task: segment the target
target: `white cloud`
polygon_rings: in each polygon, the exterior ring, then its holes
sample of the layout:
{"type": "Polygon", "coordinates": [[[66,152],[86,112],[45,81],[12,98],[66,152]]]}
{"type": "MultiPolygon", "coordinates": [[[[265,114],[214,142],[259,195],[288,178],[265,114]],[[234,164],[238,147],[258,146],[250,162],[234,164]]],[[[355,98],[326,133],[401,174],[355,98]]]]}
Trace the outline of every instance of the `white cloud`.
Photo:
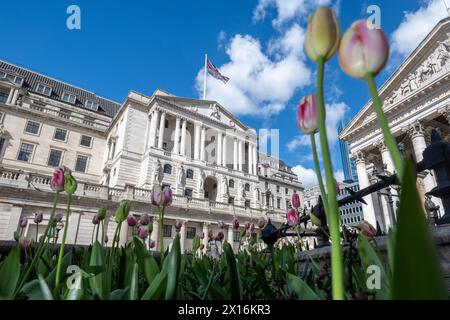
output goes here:
{"type": "Polygon", "coordinates": [[[334,176],[337,182],[341,183],[342,182],[345,180],[344,172],[340,170],[336,172],[335,171],[334,176]]]}
{"type": "Polygon", "coordinates": [[[440,20],[446,18],[448,14],[445,9],[444,4],[442,0],[427,0],[416,12],[406,12],[403,20],[395,31],[391,35],[393,43],[392,47],[393,53],[399,55],[400,57],[404,57],[413,51],[440,20]]]}
{"type": "MultiPolygon", "coordinates": [[[[226,85],[219,81],[209,76],[207,87],[207,98],[218,101],[234,114],[239,115],[252,115],[264,117],[281,112],[297,90],[310,84],[311,72],[305,64],[303,53],[300,49],[304,41],[304,29],[295,23],[284,34],[271,40],[267,52],[264,51],[259,40],[249,35],[242,35],[238,34],[232,37],[226,51],[229,57],[230,61],[220,67],[221,73],[231,79],[226,85]]],[[[196,87],[200,95],[203,88],[203,74],[200,70],[196,79],[196,87]]]]}
{"type": "Polygon", "coordinates": [[[305,188],[314,186],[318,184],[317,176],[314,170],[307,168],[306,168],[301,165],[298,165],[294,167],[293,166],[292,171],[298,176],[298,180],[302,183],[305,188]]]}
{"type": "Polygon", "coordinates": [[[253,15],[253,21],[256,22],[264,20],[267,14],[268,9],[275,7],[277,12],[277,16],[272,22],[275,27],[279,27],[285,23],[296,18],[300,16],[301,17],[313,9],[321,5],[329,5],[331,2],[331,0],[259,0],[258,4],[254,10],[253,15]]]}
{"type": "Polygon", "coordinates": [[[297,150],[299,147],[304,146],[311,146],[311,141],[309,136],[307,135],[302,135],[296,137],[287,144],[287,148],[289,152],[291,152],[297,150]]]}

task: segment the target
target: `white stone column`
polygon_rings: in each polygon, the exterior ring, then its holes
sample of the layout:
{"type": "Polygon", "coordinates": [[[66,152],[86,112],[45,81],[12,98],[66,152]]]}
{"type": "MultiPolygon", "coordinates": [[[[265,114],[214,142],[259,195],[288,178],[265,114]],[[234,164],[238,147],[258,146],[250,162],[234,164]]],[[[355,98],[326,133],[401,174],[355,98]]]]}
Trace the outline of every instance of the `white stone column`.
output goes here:
{"type": "Polygon", "coordinates": [[[19,91],[17,88],[14,92],[11,102],[12,105],[16,105],[19,95],[19,91]]]}
{"type": "Polygon", "coordinates": [[[152,120],[153,125],[152,125],[150,134],[151,142],[150,147],[155,147],[156,145],[157,125],[158,127],[159,113],[161,113],[157,110],[155,110],[153,115],[152,120]]]}
{"type": "Polygon", "coordinates": [[[226,133],[223,138],[222,149],[222,164],[223,166],[227,166],[227,138],[226,133]]]}
{"type": "Polygon", "coordinates": [[[11,89],[8,96],[6,103],[7,104],[11,104],[12,99],[15,91],[15,88],[11,88],[11,89]]]}
{"type": "MultiPolygon", "coordinates": [[[[358,151],[355,157],[357,170],[358,179],[359,181],[360,189],[363,189],[371,185],[370,184],[369,177],[367,171],[364,152],[358,151]]],[[[363,205],[364,220],[368,222],[376,228],[377,224],[375,212],[371,195],[369,195],[363,198],[368,205],[363,205]]]]}
{"type": "Polygon", "coordinates": [[[175,154],[179,154],[180,150],[180,145],[179,141],[180,133],[180,126],[181,120],[178,116],[176,119],[175,131],[174,140],[174,146],[173,153],[175,154]]]}
{"type": "Polygon", "coordinates": [[[163,147],[164,135],[165,127],[166,113],[164,112],[162,112],[160,121],[159,130],[159,136],[158,145],[158,149],[162,149],[163,147]]]}
{"type": "Polygon", "coordinates": [[[201,161],[205,161],[205,153],[206,133],[206,129],[207,128],[203,127],[201,129],[201,133],[200,150],[200,159],[201,161]]]}
{"type": "Polygon", "coordinates": [[[4,232],[4,238],[0,233],[0,238],[1,240],[10,241],[14,240],[14,234],[18,229],[20,220],[22,213],[22,207],[16,206],[11,206],[9,213],[8,212],[1,212],[0,210],[0,214],[3,215],[7,216],[9,214],[9,219],[7,219],[7,224],[4,232]]]}
{"type": "Polygon", "coordinates": [[[182,125],[181,138],[181,145],[180,154],[183,156],[185,156],[186,152],[186,136],[187,120],[183,119],[182,125]]]}
{"type": "Polygon", "coordinates": [[[204,222],[203,225],[203,232],[204,236],[203,243],[205,248],[204,250],[206,253],[206,249],[208,244],[208,237],[209,227],[210,223],[208,222],[204,222]]]}
{"type": "Polygon", "coordinates": [[[239,171],[243,171],[243,141],[239,141],[238,144],[238,169],[239,171]]]}
{"type": "MultiPolygon", "coordinates": [[[[252,157],[253,155],[251,150],[252,146],[251,148],[251,144],[252,143],[248,142],[248,165],[247,163],[248,173],[250,174],[254,174],[252,173],[253,167],[252,157]]],[[[245,148],[244,149],[245,151],[245,148]]]]}
{"type": "Polygon", "coordinates": [[[180,245],[181,253],[183,254],[185,250],[186,236],[186,226],[188,222],[189,221],[183,221],[182,226],[180,230],[180,245]]]}
{"type": "MultiPolygon", "coordinates": [[[[80,213],[76,212],[70,212],[69,221],[69,229],[67,230],[67,234],[66,243],[74,245],[77,238],[77,237],[80,219],[81,217],[80,213]]],[[[101,225],[98,226],[100,226],[99,233],[99,239],[102,239],[100,234],[101,232],[101,225]]]]}
{"type": "Polygon", "coordinates": [[[253,168],[254,174],[254,175],[258,175],[258,160],[257,151],[257,147],[255,144],[253,147],[253,160],[254,164],[253,162],[254,170],[253,168]]]}
{"type": "Polygon", "coordinates": [[[222,147],[223,141],[222,136],[222,132],[218,132],[217,139],[217,144],[216,149],[217,147],[216,158],[216,162],[218,166],[221,166],[222,164],[222,147]]]}
{"type": "Polygon", "coordinates": [[[234,139],[233,152],[233,168],[234,170],[238,170],[238,142],[236,138],[234,139]]]}
{"type": "Polygon", "coordinates": [[[231,225],[229,226],[228,227],[228,233],[227,240],[229,244],[233,247],[234,241],[233,242],[234,237],[234,233],[233,226],[231,225]]]}
{"type": "Polygon", "coordinates": [[[194,158],[195,160],[199,160],[200,158],[200,138],[201,132],[200,134],[201,129],[200,125],[196,123],[195,123],[194,142],[194,158]]]}
{"type": "Polygon", "coordinates": [[[129,227],[126,221],[124,221],[121,226],[120,233],[119,245],[120,247],[124,247],[127,243],[128,241],[128,237],[129,227]]]}
{"type": "Polygon", "coordinates": [[[153,118],[152,114],[149,114],[148,116],[146,132],[146,148],[147,150],[150,146],[151,142],[151,138],[150,134],[153,123],[153,118]]]}
{"type": "Polygon", "coordinates": [[[152,250],[159,250],[159,224],[158,217],[153,217],[153,230],[151,235],[151,239],[155,242],[155,248],[152,250]]]}

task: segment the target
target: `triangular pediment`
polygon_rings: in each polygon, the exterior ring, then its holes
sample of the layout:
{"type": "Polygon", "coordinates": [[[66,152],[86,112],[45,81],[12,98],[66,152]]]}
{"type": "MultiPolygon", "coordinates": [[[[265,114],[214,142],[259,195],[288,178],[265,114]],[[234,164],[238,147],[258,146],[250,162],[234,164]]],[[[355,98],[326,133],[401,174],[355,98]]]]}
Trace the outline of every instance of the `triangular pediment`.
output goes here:
{"type": "MultiPolygon", "coordinates": [[[[383,110],[387,113],[406,101],[410,101],[426,88],[433,84],[450,75],[450,17],[439,22],[437,26],[432,30],[422,42],[409,56],[382,86],[379,90],[381,98],[383,102],[383,110]]],[[[375,114],[370,100],[359,112],[341,133],[340,137],[344,139],[348,138],[351,134],[370,123],[375,119],[375,114]]]]}

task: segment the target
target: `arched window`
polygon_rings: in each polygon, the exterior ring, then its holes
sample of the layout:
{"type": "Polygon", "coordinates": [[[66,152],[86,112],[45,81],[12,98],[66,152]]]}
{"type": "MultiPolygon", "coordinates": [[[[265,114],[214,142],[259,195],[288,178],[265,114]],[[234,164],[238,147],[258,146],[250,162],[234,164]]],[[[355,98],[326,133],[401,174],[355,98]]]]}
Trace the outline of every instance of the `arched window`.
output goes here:
{"type": "Polygon", "coordinates": [[[230,179],[229,182],[229,188],[234,188],[234,180],[230,179]]]}
{"type": "Polygon", "coordinates": [[[189,169],[186,171],[186,178],[188,179],[192,179],[194,178],[194,174],[193,170],[189,169]]]}
{"type": "Polygon", "coordinates": [[[169,164],[165,164],[164,167],[164,174],[172,174],[172,166],[169,164]]]}
{"type": "Polygon", "coordinates": [[[250,184],[246,183],[245,186],[245,191],[249,192],[250,190],[250,184]]]}

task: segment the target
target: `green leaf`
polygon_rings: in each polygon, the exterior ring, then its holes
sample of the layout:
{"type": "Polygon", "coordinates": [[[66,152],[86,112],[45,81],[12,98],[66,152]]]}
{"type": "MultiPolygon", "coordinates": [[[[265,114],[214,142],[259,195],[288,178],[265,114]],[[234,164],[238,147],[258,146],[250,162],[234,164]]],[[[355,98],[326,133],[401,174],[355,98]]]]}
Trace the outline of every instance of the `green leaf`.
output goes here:
{"type": "Polygon", "coordinates": [[[153,280],[160,271],[157,263],[154,258],[144,246],[141,240],[135,237],[134,237],[133,241],[134,245],[134,249],[139,267],[143,273],[148,283],[151,284],[153,280]]]}
{"type": "Polygon", "coordinates": [[[167,286],[165,294],[165,300],[172,300],[176,299],[177,295],[178,283],[180,268],[181,257],[180,240],[180,236],[181,235],[177,234],[174,239],[172,245],[170,253],[168,257],[168,273],[167,286]]]}
{"type": "Polygon", "coordinates": [[[90,278],[89,279],[89,284],[93,295],[106,300],[108,297],[109,293],[107,289],[107,274],[105,264],[105,259],[102,247],[98,241],[93,244],[90,260],[90,272],[96,275],[90,278]]]}
{"type": "Polygon", "coordinates": [[[403,179],[401,199],[398,214],[398,220],[395,244],[393,276],[393,299],[411,300],[448,299],[442,272],[440,268],[436,247],[432,239],[425,217],[416,187],[416,178],[410,161],[406,161],[405,172],[403,179]]]}
{"type": "Polygon", "coordinates": [[[47,300],[54,300],[50,289],[49,288],[47,283],[44,278],[40,275],[38,275],[39,282],[41,290],[46,301],[47,300]]]}
{"type": "Polygon", "coordinates": [[[287,273],[287,280],[286,278],[287,284],[289,289],[296,293],[296,294],[300,300],[320,300],[319,296],[299,277],[294,275],[290,273],[287,273]]]}
{"type": "Polygon", "coordinates": [[[129,287],[124,288],[126,289],[118,289],[112,292],[111,295],[111,300],[125,300],[125,296],[128,294],[129,288],[129,287]]]}
{"type": "Polygon", "coordinates": [[[147,289],[143,296],[142,296],[141,300],[157,300],[161,297],[165,287],[167,279],[168,272],[166,268],[163,268],[163,269],[155,278],[147,289]]]}
{"type": "Polygon", "coordinates": [[[224,242],[224,247],[225,257],[227,262],[229,275],[230,288],[231,298],[233,300],[243,300],[243,293],[242,287],[241,280],[236,262],[236,258],[234,254],[233,250],[231,246],[228,242],[224,242]]]}
{"type": "Polygon", "coordinates": [[[0,269],[0,299],[12,299],[16,288],[20,273],[20,250],[18,246],[13,248],[5,260],[0,269]]]}
{"type": "Polygon", "coordinates": [[[138,298],[138,272],[139,268],[137,263],[134,263],[133,271],[132,273],[130,285],[129,296],[129,300],[137,300],[138,298]]]}
{"type": "MultiPolygon", "coordinates": [[[[62,260],[61,267],[62,274],[65,274],[67,269],[72,263],[72,252],[70,249],[64,256],[62,260]]],[[[55,285],[57,268],[55,267],[46,278],[46,282],[47,282],[49,286],[53,288],[55,285]]],[[[64,278],[63,276],[60,282],[61,283],[62,283],[64,278]]]]}
{"type": "Polygon", "coordinates": [[[196,235],[193,240],[193,248],[194,254],[197,253],[198,249],[200,248],[201,242],[199,235],[196,235]]]}

